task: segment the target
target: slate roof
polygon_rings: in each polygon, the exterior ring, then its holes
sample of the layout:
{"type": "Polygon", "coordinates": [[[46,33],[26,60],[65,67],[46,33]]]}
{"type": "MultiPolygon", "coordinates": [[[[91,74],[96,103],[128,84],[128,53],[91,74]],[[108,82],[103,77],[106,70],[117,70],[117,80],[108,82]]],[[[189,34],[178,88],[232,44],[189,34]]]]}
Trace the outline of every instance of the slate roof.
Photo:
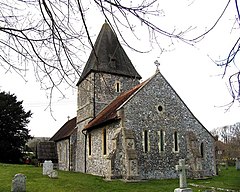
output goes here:
{"type": "Polygon", "coordinates": [[[126,101],[135,93],[149,81],[145,81],[137,85],[131,89],[121,94],[115,99],[105,108],[91,121],[87,124],[83,130],[88,130],[103,124],[113,120],[115,120],[119,118],[117,115],[117,111],[120,106],[126,101]]]}
{"type": "Polygon", "coordinates": [[[94,48],[91,53],[82,73],[77,85],[83,80],[85,79],[90,72],[101,72],[113,74],[118,75],[120,75],[141,79],[141,77],[136,70],[131,62],[131,61],[120,44],[116,35],[112,30],[110,26],[106,23],[104,23],[99,34],[95,43],[94,48]]]}
{"type": "Polygon", "coordinates": [[[51,141],[59,141],[70,137],[73,132],[75,127],[76,127],[76,117],[72,118],[72,119],[67,121],[54,135],[50,140],[51,141]]]}

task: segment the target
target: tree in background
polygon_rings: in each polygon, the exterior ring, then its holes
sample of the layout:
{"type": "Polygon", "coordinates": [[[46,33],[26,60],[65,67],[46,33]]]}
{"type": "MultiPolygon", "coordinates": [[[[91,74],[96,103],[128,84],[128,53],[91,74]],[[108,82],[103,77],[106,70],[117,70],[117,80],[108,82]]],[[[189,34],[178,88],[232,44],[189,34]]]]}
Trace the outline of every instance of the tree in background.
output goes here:
{"type": "Polygon", "coordinates": [[[212,133],[213,135],[218,136],[219,140],[224,144],[224,152],[221,154],[223,159],[233,159],[240,158],[240,123],[235,123],[237,124],[226,126],[220,127],[213,130],[212,133]]]}
{"type": "MultiPolygon", "coordinates": [[[[232,4],[234,7],[232,13],[235,17],[232,30],[240,30],[240,15],[237,0],[227,0],[220,13],[217,13],[213,24],[200,34],[188,38],[187,34],[196,28],[191,25],[184,29],[164,29],[167,27],[161,22],[159,22],[159,18],[164,16],[164,11],[161,6],[163,2],[158,0],[140,0],[132,1],[110,0],[91,0],[87,1],[73,0],[40,0],[36,1],[28,0],[2,0],[0,3],[0,56],[1,66],[7,71],[12,70],[23,76],[30,66],[34,67],[35,76],[40,83],[42,88],[49,91],[50,97],[55,89],[64,95],[64,91],[62,91],[60,85],[64,83],[73,87],[81,74],[85,54],[89,49],[93,48],[92,37],[90,33],[89,18],[93,15],[102,15],[112,27],[116,33],[126,45],[136,51],[143,52],[150,51],[154,44],[159,50],[160,54],[164,49],[160,43],[162,37],[167,37],[172,43],[176,40],[193,45],[200,41],[216,27],[232,4]],[[150,50],[137,50],[137,46],[128,42],[126,36],[130,35],[137,41],[139,38],[136,31],[145,31],[147,35],[143,38],[146,42],[150,42],[149,46],[150,50]],[[141,26],[141,30],[135,28],[141,26]],[[124,36],[123,31],[127,31],[124,36]]],[[[240,39],[239,35],[229,52],[230,53],[215,63],[224,68],[223,76],[231,66],[237,65],[236,60],[239,54],[240,39]]],[[[229,76],[229,87],[233,100],[232,102],[240,100],[240,71],[236,70],[229,76]]],[[[193,0],[190,4],[194,4],[193,0]]]]}
{"type": "Polygon", "coordinates": [[[3,162],[16,163],[20,161],[23,155],[24,149],[26,142],[32,137],[29,135],[29,131],[26,127],[30,121],[29,119],[32,115],[31,111],[25,112],[25,111],[22,105],[22,101],[17,101],[17,97],[13,94],[8,93],[4,92],[0,92],[0,155],[0,161],[3,162]]]}

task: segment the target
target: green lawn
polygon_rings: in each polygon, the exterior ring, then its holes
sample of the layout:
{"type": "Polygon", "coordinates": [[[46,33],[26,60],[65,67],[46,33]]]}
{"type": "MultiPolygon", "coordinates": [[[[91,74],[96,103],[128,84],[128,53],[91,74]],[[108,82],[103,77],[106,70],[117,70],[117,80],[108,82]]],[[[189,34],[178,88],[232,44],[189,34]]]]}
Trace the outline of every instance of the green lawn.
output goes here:
{"type": "MultiPolygon", "coordinates": [[[[125,191],[130,192],[171,192],[178,187],[178,179],[164,180],[154,180],[137,183],[126,183],[118,180],[112,181],[105,181],[100,177],[85,174],[70,172],[58,171],[59,175],[59,179],[51,179],[46,176],[42,176],[42,167],[37,167],[26,165],[20,165],[0,164],[0,192],[10,191],[11,187],[11,181],[13,177],[16,173],[24,173],[27,177],[27,191],[30,192],[121,192],[125,191]]],[[[188,183],[192,183],[197,185],[209,187],[219,187],[227,189],[233,189],[240,192],[240,171],[236,171],[234,167],[229,167],[229,170],[222,170],[219,176],[206,180],[188,180],[188,183]]],[[[204,191],[208,188],[202,187],[203,188],[189,186],[196,192],[204,191]]]]}

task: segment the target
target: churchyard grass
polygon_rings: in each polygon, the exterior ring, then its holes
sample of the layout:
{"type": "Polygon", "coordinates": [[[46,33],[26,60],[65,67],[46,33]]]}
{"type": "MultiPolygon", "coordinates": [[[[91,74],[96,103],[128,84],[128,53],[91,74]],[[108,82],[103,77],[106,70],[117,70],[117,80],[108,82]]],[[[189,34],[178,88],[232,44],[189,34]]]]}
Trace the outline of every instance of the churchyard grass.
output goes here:
{"type": "MultiPolygon", "coordinates": [[[[0,164],[0,192],[10,191],[11,187],[11,183],[12,179],[16,173],[21,173],[27,176],[26,184],[27,192],[54,192],[52,191],[62,192],[121,192],[125,191],[130,192],[171,192],[178,187],[178,179],[162,180],[153,180],[137,183],[126,183],[118,180],[112,181],[105,181],[100,177],[79,173],[70,172],[64,171],[58,171],[59,179],[52,179],[47,176],[42,175],[42,167],[36,167],[28,165],[20,165],[0,164]]],[[[195,192],[205,191],[208,187],[212,187],[229,189],[233,189],[240,192],[240,171],[238,171],[233,167],[229,167],[229,170],[221,169],[220,175],[208,180],[188,180],[188,183],[192,183],[206,187],[194,187],[190,186],[193,190],[195,192]]]]}
{"type": "Polygon", "coordinates": [[[219,170],[219,175],[206,180],[192,180],[187,183],[193,183],[199,185],[218,188],[230,189],[235,190],[240,192],[240,170],[237,171],[235,167],[232,166],[227,169],[225,167],[221,167],[220,172],[219,170]]]}

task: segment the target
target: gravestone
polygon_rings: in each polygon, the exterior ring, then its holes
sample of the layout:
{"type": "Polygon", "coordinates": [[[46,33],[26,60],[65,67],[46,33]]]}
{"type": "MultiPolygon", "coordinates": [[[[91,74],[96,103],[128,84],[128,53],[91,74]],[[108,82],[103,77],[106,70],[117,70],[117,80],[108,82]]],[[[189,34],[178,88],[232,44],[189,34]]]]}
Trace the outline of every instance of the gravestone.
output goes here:
{"type": "Polygon", "coordinates": [[[240,159],[236,159],[236,170],[240,170],[240,159]]]}
{"type": "Polygon", "coordinates": [[[18,173],[20,174],[16,174],[13,179],[12,182],[11,192],[26,192],[26,176],[24,174],[18,173]]]}
{"type": "Polygon", "coordinates": [[[58,177],[58,172],[55,170],[51,171],[48,175],[49,177],[53,179],[57,179],[58,177]]]}
{"type": "Polygon", "coordinates": [[[189,169],[189,166],[187,165],[185,165],[185,159],[180,159],[179,161],[179,165],[176,165],[176,170],[179,171],[179,176],[180,180],[179,181],[180,187],[175,189],[174,192],[192,192],[192,189],[191,188],[187,188],[186,173],[186,169],[189,169]]]}
{"type": "Polygon", "coordinates": [[[49,175],[49,172],[50,174],[53,170],[53,164],[51,160],[49,161],[45,160],[43,164],[43,175],[49,175]]]}

